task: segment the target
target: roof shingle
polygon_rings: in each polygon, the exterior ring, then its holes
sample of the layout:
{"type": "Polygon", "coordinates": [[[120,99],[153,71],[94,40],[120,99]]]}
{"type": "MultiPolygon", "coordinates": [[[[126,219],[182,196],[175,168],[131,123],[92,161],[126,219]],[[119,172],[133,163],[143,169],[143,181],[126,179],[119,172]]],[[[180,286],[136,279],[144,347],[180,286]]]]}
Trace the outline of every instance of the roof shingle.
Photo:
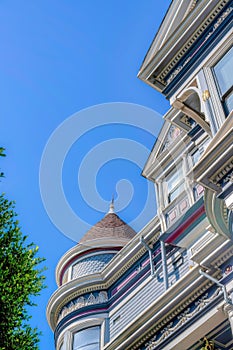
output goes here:
{"type": "Polygon", "coordinates": [[[128,225],[121,219],[120,219],[118,215],[114,213],[107,213],[104,218],[98,222],[88,231],[86,233],[79,243],[83,243],[88,241],[95,240],[100,238],[104,238],[109,239],[107,238],[122,239],[127,239],[129,240],[133,238],[136,234],[136,232],[128,225]]]}

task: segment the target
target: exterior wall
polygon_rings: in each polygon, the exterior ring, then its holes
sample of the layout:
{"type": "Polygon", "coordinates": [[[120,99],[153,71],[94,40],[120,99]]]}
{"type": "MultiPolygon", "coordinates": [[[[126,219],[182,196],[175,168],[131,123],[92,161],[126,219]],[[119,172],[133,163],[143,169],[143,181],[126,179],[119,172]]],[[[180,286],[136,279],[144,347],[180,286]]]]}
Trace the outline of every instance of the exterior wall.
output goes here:
{"type": "MultiPolygon", "coordinates": [[[[57,345],[64,343],[64,337],[67,331],[70,331],[70,320],[74,323],[81,326],[76,329],[82,329],[82,323],[86,328],[93,324],[88,322],[96,316],[98,310],[104,310],[106,316],[104,326],[109,331],[104,336],[105,344],[111,343],[112,339],[120,334],[130,324],[134,323],[137,318],[159,298],[160,298],[166,290],[162,271],[161,250],[156,242],[153,251],[153,261],[155,268],[155,275],[151,276],[150,263],[147,252],[137,261],[133,264],[131,268],[121,276],[121,278],[112,285],[108,291],[93,291],[92,293],[82,294],[65,304],[60,311],[55,333],[57,345]]],[[[168,287],[172,286],[183,277],[190,269],[188,256],[186,250],[169,247],[167,247],[168,287]]],[[[69,342],[65,339],[66,345],[65,350],[71,350],[72,338],[73,331],[69,336],[69,342]]]]}
{"type": "Polygon", "coordinates": [[[164,117],[165,121],[157,141],[143,171],[143,176],[156,184],[158,216],[113,257],[113,251],[94,253],[77,259],[70,255],[69,267],[65,258],[60,267],[63,285],[52,295],[48,308],[48,317],[54,330],[57,349],[72,350],[73,337],[76,332],[96,326],[100,329],[100,350],[193,350],[216,341],[219,349],[233,348],[233,341],[230,333],[233,329],[233,306],[232,302],[233,288],[233,218],[231,198],[233,198],[232,177],[233,141],[233,128],[232,115],[225,107],[226,96],[222,96],[213,70],[215,66],[232,45],[233,32],[232,28],[233,0],[205,0],[199,1],[173,0],[166,16],[139,73],[140,78],[163,93],[170,101],[172,107],[164,117]],[[176,32],[171,30],[171,23],[178,24],[176,32]]]}
{"type": "MultiPolygon", "coordinates": [[[[166,290],[164,286],[164,282],[160,265],[158,268],[158,274],[152,277],[147,273],[148,276],[145,281],[134,287],[132,292],[125,297],[116,307],[111,308],[110,315],[110,340],[115,337],[125,328],[136,321],[144,311],[163,294],[166,290]]],[[[177,252],[178,253],[172,255],[168,260],[168,266],[169,286],[173,285],[189,271],[189,263],[186,252],[181,253],[177,252]]]]}

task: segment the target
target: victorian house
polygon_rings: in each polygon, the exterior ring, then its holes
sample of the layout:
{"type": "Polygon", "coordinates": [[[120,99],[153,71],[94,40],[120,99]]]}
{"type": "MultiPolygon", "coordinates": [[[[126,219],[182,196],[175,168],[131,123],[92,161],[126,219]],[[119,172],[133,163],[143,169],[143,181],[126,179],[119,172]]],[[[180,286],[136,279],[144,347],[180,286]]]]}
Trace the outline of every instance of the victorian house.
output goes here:
{"type": "Polygon", "coordinates": [[[156,350],[233,349],[233,305],[232,301],[233,283],[233,183],[233,37],[232,32],[233,0],[173,0],[142,64],[138,77],[153,88],[161,92],[170,102],[171,107],[164,117],[164,124],[142,172],[144,177],[155,184],[157,203],[157,214],[138,234],[114,213],[113,203],[104,218],[86,233],[82,240],[62,257],[57,267],[56,274],[58,289],[50,298],[47,309],[48,321],[55,335],[55,346],[57,350],[156,350]]]}

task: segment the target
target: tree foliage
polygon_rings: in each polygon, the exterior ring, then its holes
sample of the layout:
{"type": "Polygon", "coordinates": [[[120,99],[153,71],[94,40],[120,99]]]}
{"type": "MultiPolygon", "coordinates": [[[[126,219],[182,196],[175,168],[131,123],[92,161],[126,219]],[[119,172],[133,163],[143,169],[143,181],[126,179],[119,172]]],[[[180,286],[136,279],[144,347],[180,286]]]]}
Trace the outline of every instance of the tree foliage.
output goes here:
{"type": "Polygon", "coordinates": [[[27,244],[27,237],[22,234],[16,216],[14,209],[14,203],[7,200],[4,195],[0,195],[0,288],[0,350],[38,350],[39,337],[39,333],[37,329],[32,328],[28,322],[30,318],[28,311],[28,307],[34,305],[32,299],[39,294],[44,285],[43,269],[37,267],[44,259],[37,257],[38,247],[33,244],[27,244]]]}

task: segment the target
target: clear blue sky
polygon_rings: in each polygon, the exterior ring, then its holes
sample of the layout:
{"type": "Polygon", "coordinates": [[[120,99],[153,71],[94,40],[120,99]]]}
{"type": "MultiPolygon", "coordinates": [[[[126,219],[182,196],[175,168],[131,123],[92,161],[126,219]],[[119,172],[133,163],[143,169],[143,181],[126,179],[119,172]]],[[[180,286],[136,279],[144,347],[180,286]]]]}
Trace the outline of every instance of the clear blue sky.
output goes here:
{"type": "MultiPolygon", "coordinates": [[[[39,169],[43,150],[52,132],[64,121],[73,114],[83,109],[94,105],[111,102],[126,102],[138,104],[151,108],[161,114],[165,113],[169,106],[165,98],[137,78],[137,73],[145,55],[171,1],[165,0],[160,2],[151,0],[139,1],[112,0],[108,1],[72,0],[67,1],[55,0],[25,1],[9,0],[0,2],[0,33],[1,37],[0,80],[1,146],[6,148],[7,157],[1,161],[1,169],[7,177],[1,182],[2,189],[9,198],[15,200],[21,226],[24,233],[29,235],[29,240],[34,242],[40,247],[39,254],[45,257],[48,269],[46,273],[48,287],[37,300],[38,306],[32,310],[32,324],[38,326],[43,334],[40,345],[41,350],[54,349],[52,332],[47,324],[45,314],[47,301],[56,287],[54,276],[55,267],[60,257],[75,244],[56,228],[48,216],[41,200],[39,184],[39,169]]],[[[156,138],[130,126],[119,125],[100,127],[85,134],[70,150],[64,163],[63,184],[67,200],[75,212],[91,225],[103,217],[101,210],[95,210],[83,202],[77,181],[78,167],[86,153],[105,140],[119,138],[133,139],[151,149],[156,138]]],[[[146,186],[146,180],[140,176],[141,168],[128,161],[119,159],[115,162],[109,162],[100,169],[96,178],[96,187],[104,200],[109,201],[114,190],[116,182],[123,178],[132,182],[134,189],[134,196],[128,207],[120,212],[120,216],[127,222],[133,220],[144,206],[146,186]]],[[[162,118],[158,117],[157,126],[154,131],[155,137],[162,124],[162,118]]],[[[89,184],[80,189],[85,192],[89,184]]],[[[152,208],[151,217],[156,209],[152,208]]]]}

